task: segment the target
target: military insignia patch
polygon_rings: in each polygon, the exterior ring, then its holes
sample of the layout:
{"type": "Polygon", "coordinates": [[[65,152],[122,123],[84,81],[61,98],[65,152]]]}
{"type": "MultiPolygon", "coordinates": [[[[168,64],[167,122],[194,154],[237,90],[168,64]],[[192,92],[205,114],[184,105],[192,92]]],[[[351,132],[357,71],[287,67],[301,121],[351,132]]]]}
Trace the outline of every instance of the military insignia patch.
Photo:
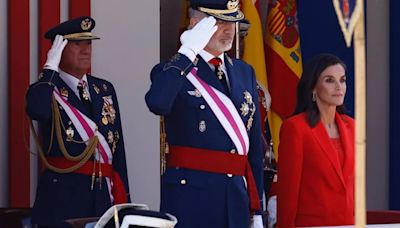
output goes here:
{"type": "Polygon", "coordinates": [[[202,96],[199,90],[197,89],[193,90],[195,91],[187,91],[188,94],[192,96],[194,96],[200,98],[202,96]]]}
{"type": "Polygon", "coordinates": [[[88,18],[87,18],[83,20],[82,19],[81,25],[81,29],[87,31],[85,30],[89,30],[90,29],[92,25],[92,21],[88,18]]]}
{"type": "Polygon", "coordinates": [[[232,9],[236,9],[237,8],[239,4],[239,0],[230,0],[232,1],[228,1],[227,5],[227,9],[232,10],[232,9]]]}
{"type": "Polygon", "coordinates": [[[62,89],[61,87],[60,93],[63,97],[68,98],[69,94],[67,89],[63,87],[62,89]]]}
{"type": "Polygon", "coordinates": [[[102,85],[104,91],[106,92],[108,89],[107,85],[105,84],[102,85]]]}
{"type": "Polygon", "coordinates": [[[99,94],[100,93],[100,89],[99,88],[96,84],[92,84],[94,91],[95,89],[96,94],[99,94]]]}
{"type": "Polygon", "coordinates": [[[206,122],[203,120],[199,122],[199,131],[201,132],[205,132],[206,130],[206,122]]]}

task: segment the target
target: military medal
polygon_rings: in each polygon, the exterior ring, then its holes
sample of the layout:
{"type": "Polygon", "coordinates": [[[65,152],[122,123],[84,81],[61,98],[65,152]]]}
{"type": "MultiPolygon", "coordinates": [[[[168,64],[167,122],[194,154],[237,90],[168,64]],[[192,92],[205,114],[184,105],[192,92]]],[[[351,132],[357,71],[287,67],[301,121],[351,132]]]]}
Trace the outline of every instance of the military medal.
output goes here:
{"type": "Polygon", "coordinates": [[[107,135],[108,143],[110,143],[110,144],[114,142],[114,137],[113,132],[109,130],[107,135]]]}
{"type": "Polygon", "coordinates": [[[108,89],[106,84],[103,84],[102,86],[104,91],[107,91],[108,89]]]}
{"type": "Polygon", "coordinates": [[[244,97],[246,101],[248,104],[252,104],[253,103],[251,94],[247,91],[244,92],[244,97]]]}
{"type": "Polygon", "coordinates": [[[83,97],[86,101],[89,100],[89,95],[87,91],[85,90],[87,89],[83,89],[82,97],[83,95],[83,97]]]}
{"type": "Polygon", "coordinates": [[[248,104],[246,103],[242,103],[241,106],[240,111],[241,109],[241,115],[244,116],[248,115],[249,111],[249,109],[250,109],[248,104]]]}
{"type": "Polygon", "coordinates": [[[240,107],[241,113],[241,115],[245,117],[245,116],[249,115],[249,119],[248,119],[246,127],[248,132],[251,129],[254,119],[253,117],[255,113],[256,109],[256,106],[254,102],[253,101],[251,94],[247,91],[245,91],[244,93],[243,91],[245,101],[241,104],[241,109],[240,107]]]}
{"type": "Polygon", "coordinates": [[[114,136],[114,140],[112,146],[112,153],[114,154],[116,150],[116,144],[118,143],[120,136],[119,137],[119,132],[117,131],[115,131],[114,136]]]}
{"type": "Polygon", "coordinates": [[[104,115],[103,114],[102,121],[103,125],[107,125],[108,123],[107,117],[104,115]]]}
{"type": "Polygon", "coordinates": [[[104,103],[103,101],[102,116],[102,122],[105,126],[106,125],[109,123],[114,124],[114,123],[116,116],[116,112],[113,106],[112,96],[104,96],[103,99],[104,103]]]}

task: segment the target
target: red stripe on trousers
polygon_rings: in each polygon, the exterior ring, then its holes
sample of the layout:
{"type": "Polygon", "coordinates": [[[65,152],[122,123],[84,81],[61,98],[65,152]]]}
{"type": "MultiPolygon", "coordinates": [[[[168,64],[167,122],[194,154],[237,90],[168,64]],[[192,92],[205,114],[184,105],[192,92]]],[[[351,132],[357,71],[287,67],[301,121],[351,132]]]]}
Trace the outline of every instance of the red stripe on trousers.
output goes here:
{"type": "Polygon", "coordinates": [[[23,138],[29,136],[29,131],[28,124],[23,125],[23,122],[27,123],[25,117],[24,103],[25,99],[25,92],[29,84],[29,28],[29,1],[21,0],[9,0],[8,3],[8,91],[8,143],[9,165],[8,169],[9,205],[11,207],[30,207],[30,155],[23,138]]]}
{"type": "Polygon", "coordinates": [[[69,0],[69,18],[71,19],[82,16],[90,16],[91,14],[91,7],[90,0],[69,0]]]}
{"type": "Polygon", "coordinates": [[[297,96],[296,93],[299,77],[288,67],[286,63],[278,53],[277,53],[267,45],[265,45],[266,53],[267,56],[266,61],[268,84],[270,94],[273,101],[271,107],[272,110],[277,113],[280,117],[285,118],[293,114],[295,108],[297,96]]]}
{"type": "Polygon", "coordinates": [[[51,41],[44,38],[44,34],[51,28],[59,24],[60,22],[60,0],[40,0],[39,3],[39,34],[38,32],[39,38],[39,72],[41,72],[44,64],[47,58],[47,53],[51,46],[51,41]]]}

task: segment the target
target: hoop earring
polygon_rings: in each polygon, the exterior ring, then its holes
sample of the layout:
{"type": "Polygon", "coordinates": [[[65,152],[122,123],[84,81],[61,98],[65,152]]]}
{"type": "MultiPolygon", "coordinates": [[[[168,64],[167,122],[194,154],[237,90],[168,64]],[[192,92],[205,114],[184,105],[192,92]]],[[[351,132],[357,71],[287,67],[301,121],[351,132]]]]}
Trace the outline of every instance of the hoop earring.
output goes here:
{"type": "Polygon", "coordinates": [[[316,102],[316,93],[312,93],[312,101],[315,102],[316,102]]]}

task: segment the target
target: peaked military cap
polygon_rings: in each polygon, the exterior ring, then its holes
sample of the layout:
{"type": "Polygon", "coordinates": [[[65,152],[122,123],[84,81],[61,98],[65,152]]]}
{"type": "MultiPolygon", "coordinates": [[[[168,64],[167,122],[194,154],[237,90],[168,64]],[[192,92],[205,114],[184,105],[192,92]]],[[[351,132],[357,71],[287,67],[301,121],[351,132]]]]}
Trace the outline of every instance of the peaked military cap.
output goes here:
{"type": "Polygon", "coordinates": [[[109,208],[98,221],[95,227],[98,228],[104,227],[105,228],[113,228],[118,226],[122,228],[127,227],[145,227],[168,228],[173,228],[177,222],[177,218],[167,213],[163,213],[155,211],[148,210],[148,206],[144,205],[128,203],[126,204],[121,204],[115,205],[109,208]]]}
{"type": "Polygon", "coordinates": [[[65,38],[63,39],[74,40],[89,40],[100,39],[100,38],[93,35],[91,31],[94,29],[95,25],[95,20],[92,18],[87,16],[83,16],[77,18],[66,21],[52,28],[48,31],[45,34],[45,38],[54,41],[55,37],[57,34],[61,35],[65,38]]]}
{"type": "Polygon", "coordinates": [[[190,0],[190,7],[194,9],[198,10],[214,17],[221,20],[234,22],[239,21],[241,21],[244,17],[243,13],[240,11],[239,6],[239,0],[190,0]]]}

